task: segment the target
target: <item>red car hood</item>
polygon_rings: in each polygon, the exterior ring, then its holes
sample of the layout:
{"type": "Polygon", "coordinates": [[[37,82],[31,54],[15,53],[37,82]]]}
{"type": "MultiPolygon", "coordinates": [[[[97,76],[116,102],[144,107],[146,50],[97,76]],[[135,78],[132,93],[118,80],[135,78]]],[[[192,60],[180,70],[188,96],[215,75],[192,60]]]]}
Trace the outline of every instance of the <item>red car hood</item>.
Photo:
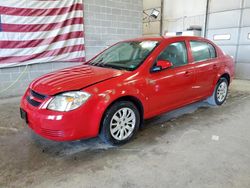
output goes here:
{"type": "Polygon", "coordinates": [[[80,66],[68,68],[47,74],[37,79],[31,83],[30,88],[35,91],[42,94],[49,95],[54,95],[63,92],[83,89],[84,88],[99,82],[122,75],[125,71],[118,70],[105,68],[97,67],[86,65],[82,65],[80,66]]]}

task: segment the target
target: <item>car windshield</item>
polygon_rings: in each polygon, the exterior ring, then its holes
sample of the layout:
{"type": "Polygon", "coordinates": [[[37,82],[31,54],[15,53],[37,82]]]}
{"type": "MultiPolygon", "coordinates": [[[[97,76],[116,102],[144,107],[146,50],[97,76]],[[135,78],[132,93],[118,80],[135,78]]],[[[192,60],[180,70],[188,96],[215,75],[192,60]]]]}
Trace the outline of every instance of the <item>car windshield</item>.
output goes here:
{"type": "Polygon", "coordinates": [[[90,65],[105,67],[113,68],[116,69],[127,70],[131,71],[137,69],[149,55],[159,43],[159,41],[132,41],[128,42],[121,42],[109,48],[89,62],[90,65]]]}

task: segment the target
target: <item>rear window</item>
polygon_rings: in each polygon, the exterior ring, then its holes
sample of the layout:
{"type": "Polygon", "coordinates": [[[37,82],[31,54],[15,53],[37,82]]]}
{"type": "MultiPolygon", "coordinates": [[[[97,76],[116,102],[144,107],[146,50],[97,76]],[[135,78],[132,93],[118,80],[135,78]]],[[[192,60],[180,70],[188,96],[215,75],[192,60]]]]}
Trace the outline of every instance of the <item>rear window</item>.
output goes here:
{"type": "Polygon", "coordinates": [[[196,41],[192,41],[190,42],[192,54],[195,62],[203,61],[211,59],[216,58],[216,51],[213,45],[210,44],[205,42],[196,41]]]}

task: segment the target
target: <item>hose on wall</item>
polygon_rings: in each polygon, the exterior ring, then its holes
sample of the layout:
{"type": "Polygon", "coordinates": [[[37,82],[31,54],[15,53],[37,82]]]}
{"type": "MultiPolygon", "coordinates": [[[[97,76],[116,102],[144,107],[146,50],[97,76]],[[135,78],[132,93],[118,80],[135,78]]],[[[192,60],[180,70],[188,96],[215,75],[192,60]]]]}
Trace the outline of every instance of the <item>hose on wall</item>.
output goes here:
{"type": "Polygon", "coordinates": [[[0,90],[0,94],[1,94],[7,91],[13,87],[15,84],[16,86],[16,84],[23,76],[27,71],[28,70],[28,66],[27,64],[25,68],[16,79],[15,81],[10,84],[7,88],[0,90]]]}

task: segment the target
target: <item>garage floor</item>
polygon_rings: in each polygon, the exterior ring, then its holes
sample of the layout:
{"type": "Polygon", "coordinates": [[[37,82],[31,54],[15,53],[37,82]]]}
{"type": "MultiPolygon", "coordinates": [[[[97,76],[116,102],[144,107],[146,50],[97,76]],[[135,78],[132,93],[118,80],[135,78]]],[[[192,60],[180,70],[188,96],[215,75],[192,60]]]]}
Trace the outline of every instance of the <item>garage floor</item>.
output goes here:
{"type": "Polygon", "coordinates": [[[4,100],[0,102],[0,181],[0,187],[85,187],[140,187],[144,188],[151,187],[198,187],[223,187],[227,188],[234,187],[250,187],[250,82],[244,81],[234,81],[228,101],[224,106],[217,108],[208,107],[205,103],[197,103],[146,122],[145,127],[138,135],[134,141],[120,148],[114,148],[105,146],[97,139],[68,143],[57,143],[46,141],[33,134],[19,118],[19,98],[4,100]]]}

